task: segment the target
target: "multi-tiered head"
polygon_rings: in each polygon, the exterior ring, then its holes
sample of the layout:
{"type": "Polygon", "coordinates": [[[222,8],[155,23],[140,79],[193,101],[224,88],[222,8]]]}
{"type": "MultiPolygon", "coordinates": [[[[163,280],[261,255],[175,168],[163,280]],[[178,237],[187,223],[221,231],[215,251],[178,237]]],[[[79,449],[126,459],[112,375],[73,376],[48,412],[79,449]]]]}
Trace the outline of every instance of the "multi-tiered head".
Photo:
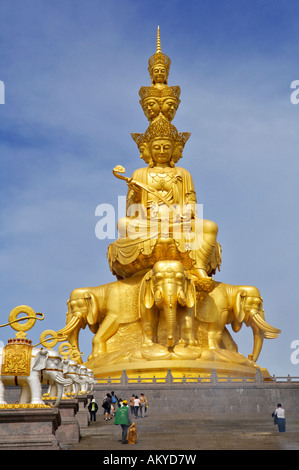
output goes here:
{"type": "Polygon", "coordinates": [[[148,120],[151,121],[157,117],[161,112],[170,122],[173,119],[180,103],[180,93],[181,91],[179,86],[168,86],[168,78],[171,61],[167,55],[161,52],[160,30],[158,26],[157,37],[157,46],[156,53],[150,57],[148,70],[151,78],[151,86],[144,86],[140,88],[139,93],[141,99],[140,103],[148,120]]]}
{"type": "Polygon", "coordinates": [[[160,30],[158,26],[157,35],[157,44],[156,53],[150,57],[148,70],[151,78],[151,86],[142,86],[139,91],[140,103],[145,114],[150,123],[149,127],[144,134],[138,133],[132,133],[131,136],[137,144],[141,154],[140,156],[144,159],[146,163],[150,162],[149,148],[152,138],[170,138],[173,143],[174,152],[173,161],[175,164],[182,156],[182,151],[186,142],[191,134],[187,132],[179,133],[175,127],[171,124],[180,103],[180,95],[181,91],[179,86],[168,86],[168,78],[171,61],[167,55],[161,52],[160,30]]]}

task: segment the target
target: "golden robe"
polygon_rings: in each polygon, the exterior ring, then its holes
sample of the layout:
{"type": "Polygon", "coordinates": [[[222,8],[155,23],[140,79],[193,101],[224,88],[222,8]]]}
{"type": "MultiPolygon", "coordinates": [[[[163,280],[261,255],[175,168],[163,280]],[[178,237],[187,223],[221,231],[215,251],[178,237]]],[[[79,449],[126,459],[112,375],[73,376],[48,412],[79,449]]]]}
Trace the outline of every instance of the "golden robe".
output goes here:
{"type": "MultiPolygon", "coordinates": [[[[166,259],[177,259],[181,261],[186,269],[195,268],[204,269],[209,273],[214,272],[221,262],[220,247],[216,240],[216,236],[209,236],[207,229],[208,225],[214,223],[199,218],[195,215],[196,209],[196,195],[192,178],[189,172],[183,168],[175,167],[173,171],[173,176],[168,187],[168,191],[163,191],[163,195],[172,208],[176,208],[176,215],[171,210],[169,218],[169,209],[165,203],[150,193],[143,189],[138,199],[132,189],[129,189],[127,196],[127,216],[125,220],[120,220],[119,224],[126,224],[126,236],[119,238],[108,246],[108,259],[111,270],[119,278],[125,278],[143,270],[151,269],[157,260],[166,259]],[[189,214],[186,223],[179,215],[189,214]],[[138,207],[140,209],[137,217],[133,214],[138,207]]],[[[133,180],[149,186],[151,168],[145,167],[135,171],[132,176],[133,180]]]]}

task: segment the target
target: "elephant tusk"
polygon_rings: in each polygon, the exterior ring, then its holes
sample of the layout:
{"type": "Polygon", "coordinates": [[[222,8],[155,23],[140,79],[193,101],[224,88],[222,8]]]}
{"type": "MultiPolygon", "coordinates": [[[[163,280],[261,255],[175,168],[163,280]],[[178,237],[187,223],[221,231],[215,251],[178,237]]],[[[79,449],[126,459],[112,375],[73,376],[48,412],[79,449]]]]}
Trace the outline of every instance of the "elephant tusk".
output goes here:
{"type": "Polygon", "coordinates": [[[67,387],[67,386],[71,386],[73,384],[73,380],[68,378],[65,378],[59,374],[56,374],[55,379],[56,382],[60,385],[67,387]]]}
{"type": "Polygon", "coordinates": [[[76,317],[78,316],[72,318],[70,322],[63,328],[60,330],[56,332],[52,330],[45,330],[40,336],[40,342],[33,346],[35,347],[41,344],[45,347],[47,347],[51,348],[55,346],[56,346],[57,342],[65,341],[70,333],[77,327],[80,321],[80,317],[76,317]]]}
{"type": "Polygon", "coordinates": [[[57,335],[67,335],[73,331],[78,325],[80,321],[80,319],[77,315],[76,317],[73,317],[70,321],[65,327],[58,331],[57,330],[57,335]]]}
{"type": "Polygon", "coordinates": [[[278,337],[278,333],[273,333],[265,332],[264,337],[267,339],[274,339],[278,337]]]}
{"type": "Polygon", "coordinates": [[[279,333],[281,333],[281,330],[274,327],[269,324],[264,320],[262,318],[258,313],[254,313],[251,317],[254,323],[262,330],[270,334],[276,334],[278,336],[279,333]]]}

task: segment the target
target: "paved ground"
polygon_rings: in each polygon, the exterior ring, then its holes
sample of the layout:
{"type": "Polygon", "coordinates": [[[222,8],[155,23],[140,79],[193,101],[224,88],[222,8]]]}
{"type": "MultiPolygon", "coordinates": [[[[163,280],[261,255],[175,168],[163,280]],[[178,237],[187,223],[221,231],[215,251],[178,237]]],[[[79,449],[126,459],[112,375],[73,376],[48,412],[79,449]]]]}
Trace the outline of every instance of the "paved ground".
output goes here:
{"type": "Polygon", "coordinates": [[[196,414],[174,416],[149,414],[145,419],[140,418],[136,420],[138,438],[135,445],[122,445],[121,440],[121,427],[114,425],[113,419],[106,422],[98,412],[97,422],[92,422],[87,429],[81,431],[82,436],[79,444],[69,447],[65,450],[101,450],[112,451],[117,450],[133,452],[143,450],[190,450],[299,450],[299,418],[287,419],[286,433],[279,433],[271,417],[265,417],[258,416],[253,419],[249,417],[228,417],[203,418],[196,414]]]}

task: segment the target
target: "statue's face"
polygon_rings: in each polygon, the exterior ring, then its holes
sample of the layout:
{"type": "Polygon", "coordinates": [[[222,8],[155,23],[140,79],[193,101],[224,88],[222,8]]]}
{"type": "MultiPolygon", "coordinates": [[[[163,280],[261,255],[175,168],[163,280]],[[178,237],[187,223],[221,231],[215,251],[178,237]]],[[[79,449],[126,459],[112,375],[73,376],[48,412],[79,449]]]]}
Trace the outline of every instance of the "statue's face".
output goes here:
{"type": "Polygon", "coordinates": [[[144,144],[141,144],[139,148],[140,148],[141,155],[140,156],[147,162],[149,161],[151,156],[148,146],[144,144]]]}
{"type": "Polygon", "coordinates": [[[176,144],[174,148],[173,153],[174,161],[178,161],[181,157],[182,158],[183,149],[183,145],[181,144],[176,144]]]}
{"type": "Polygon", "coordinates": [[[152,98],[148,98],[150,99],[146,99],[144,102],[143,108],[147,118],[150,120],[154,119],[158,115],[160,111],[160,107],[159,103],[156,99],[152,98]]]}
{"type": "Polygon", "coordinates": [[[157,64],[152,68],[152,72],[153,80],[155,83],[162,83],[166,82],[167,77],[167,73],[166,68],[163,64],[157,64]]]}
{"type": "Polygon", "coordinates": [[[172,120],[174,117],[176,113],[178,106],[176,100],[175,100],[171,98],[167,98],[163,103],[162,108],[162,112],[168,119],[172,120]]]}
{"type": "Polygon", "coordinates": [[[151,152],[152,158],[156,164],[166,164],[170,162],[172,155],[173,146],[172,145],[172,141],[167,139],[156,139],[152,142],[151,147],[151,152]]]}

